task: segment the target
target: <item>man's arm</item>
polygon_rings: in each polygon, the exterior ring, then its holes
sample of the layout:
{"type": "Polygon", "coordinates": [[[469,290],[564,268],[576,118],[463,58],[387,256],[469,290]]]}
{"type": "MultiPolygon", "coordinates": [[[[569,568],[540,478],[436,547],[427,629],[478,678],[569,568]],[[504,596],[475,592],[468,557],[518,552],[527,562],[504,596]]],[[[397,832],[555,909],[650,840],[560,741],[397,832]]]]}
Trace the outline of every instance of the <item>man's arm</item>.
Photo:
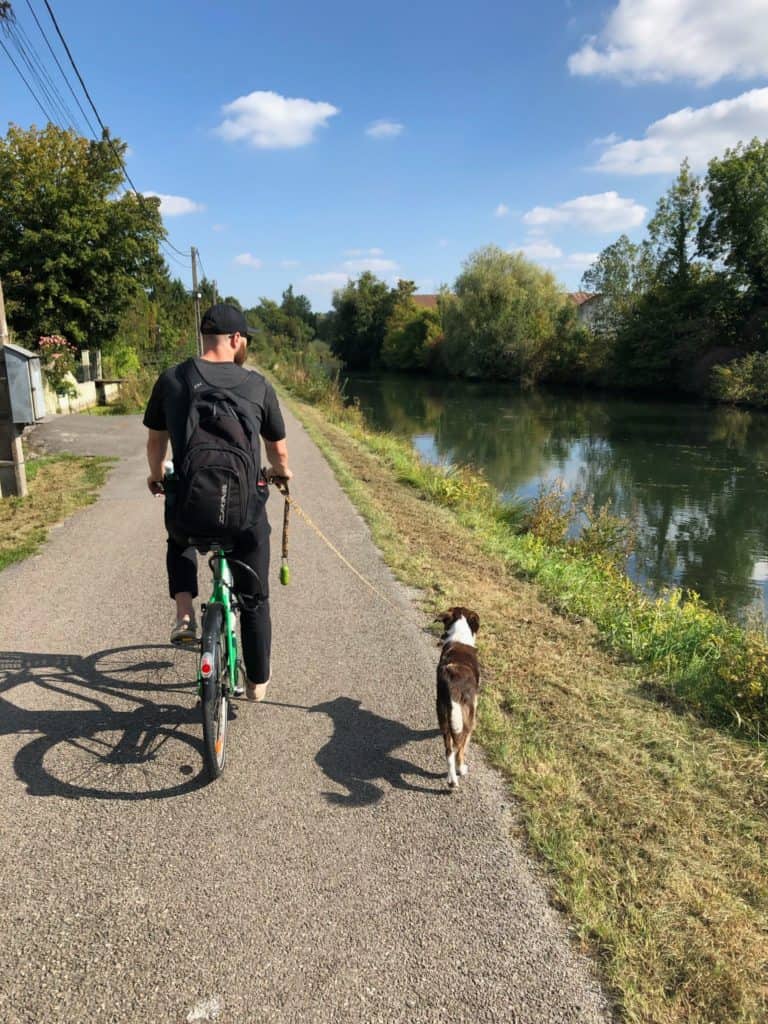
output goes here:
{"type": "Polygon", "coordinates": [[[152,484],[162,481],[164,474],[164,464],[168,450],[169,438],[169,432],[156,430],[148,428],[147,457],[149,469],[148,486],[152,493],[157,493],[152,484]]]}
{"type": "Polygon", "coordinates": [[[274,475],[288,479],[292,479],[292,473],[288,466],[288,453],[286,440],[283,439],[275,442],[264,440],[266,454],[272,471],[274,475]]]}

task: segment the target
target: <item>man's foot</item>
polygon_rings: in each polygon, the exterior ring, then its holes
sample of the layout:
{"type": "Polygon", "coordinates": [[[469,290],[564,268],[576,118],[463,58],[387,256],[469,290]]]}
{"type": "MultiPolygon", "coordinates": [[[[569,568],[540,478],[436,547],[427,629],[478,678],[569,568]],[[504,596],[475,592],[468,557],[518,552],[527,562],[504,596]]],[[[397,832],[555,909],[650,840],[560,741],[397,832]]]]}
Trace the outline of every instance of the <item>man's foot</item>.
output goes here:
{"type": "Polygon", "coordinates": [[[246,696],[249,701],[259,702],[265,698],[270,679],[265,682],[258,684],[247,681],[246,684],[246,696]]]}
{"type": "Polygon", "coordinates": [[[184,646],[190,646],[198,643],[197,624],[194,615],[186,615],[178,620],[172,629],[170,637],[170,643],[175,645],[184,646]]]}

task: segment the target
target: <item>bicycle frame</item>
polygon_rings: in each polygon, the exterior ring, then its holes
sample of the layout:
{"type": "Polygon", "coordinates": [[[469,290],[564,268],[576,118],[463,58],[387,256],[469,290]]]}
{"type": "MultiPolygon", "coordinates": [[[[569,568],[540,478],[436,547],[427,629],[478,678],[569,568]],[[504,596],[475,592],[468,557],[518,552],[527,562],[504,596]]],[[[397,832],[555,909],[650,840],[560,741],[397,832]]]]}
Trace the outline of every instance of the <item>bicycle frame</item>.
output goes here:
{"type": "MultiPolygon", "coordinates": [[[[207,605],[216,603],[221,605],[223,609],[226,635],[228,671],[227,683],[230,696],[236,690],[237,667],[237,640],[235,626],[235,617],[233,609],[233,577],[224,552],[221,548],[215,548],[209,560],[213,573],[213,590],[207,605]]],[[[200,666],[198,672],[198,695],[202,696],[204,680],[200,666]]]]}

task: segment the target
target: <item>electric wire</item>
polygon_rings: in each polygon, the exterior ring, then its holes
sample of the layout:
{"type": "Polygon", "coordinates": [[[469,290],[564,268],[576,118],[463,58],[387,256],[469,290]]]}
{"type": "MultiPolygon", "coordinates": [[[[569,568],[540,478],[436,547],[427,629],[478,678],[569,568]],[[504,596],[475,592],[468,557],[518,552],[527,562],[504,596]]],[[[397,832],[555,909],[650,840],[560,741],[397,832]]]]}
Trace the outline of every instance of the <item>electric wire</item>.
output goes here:
{"type": "Polygon", "coordinates": [[[36,23],[41,35],[57,66],[61,75],[69,90],[93,137],[96,138],[96,132],[90,120],[61,65],[61,64],[39,20],[30,0],[26,0],[27,5],[36,23]]]}
{"type": "Polygon", "coordinates": [[[0,45],[11,63],[33,98],[37,104],[46,120],[50,121],[54,120],[45,108],[25,77],[23,73],[16,63],[2,39],[0,37],[0,45]]]}
{"type": "Polygon", "coordinates": [[[110,146],[134,192],[138,195],[139,192],[129,175],[121,155],[115,146],[106,127],[103,122],[86,86],[81,74],[61,30],[48,0],[43,0],[58,35],[87,99],[102,130],[104,139],[110,146]]]}
{"type": "MultiPolygon", "coordinates": [[[[23,44],[18,35],[18,27],[15,13],[9,4],[3,4],[0,13],[0,23],[4,35],[9,44],[13,46],[19,59],[26,67],[31,80],[36,82],[39,91],[41,84],[40,80],[33,63],[25,51],[23,44]]],[[[42,91],[45,103],[33,89],[31,82],[23,75],[18,65],[13,61],[14,67],[20,75],[38,104],[50,120],[50,110],[55,108],[50,95],[42,84],[42,91]]],[[[11,58],[6,47],[6,54],[11,58]]]]}
{"type": "Polygon", "coordinates": [[[9,24],[9,31],[17,50],[52,107],[58,114],[62,121],[80,131],[77,119],[73,114],[60,90],[49,74],[41,57],[34,44],[17,18],[9,24]]]}
{"type": "MultiPolygon", "coordinates": [[[[40,92],[49,105],[49,109],[32,86],[1,38],[0,45],[47,121],[57,124],[63,123],[70,125],[76,121],[58,89],[48,74],[44,72],[48,85],[35,66],[35,58],[40,65],[40,57],[28,36],[19,26],[10,4],[6,7],[0,4],[0,20],[6,36],[13,44],[18,54],[36,83],[40,92]]],[[[142,196],[130,176],[124,162],[107,129],[89,92],[48,0],[43,0],[59,39],[102,131],[102,140],[107,142],[111,149],[135,195],[142,196]]],[[[81,112],[95,140],[98,141],[95,129],[72,87],[29,0],[26,1],[41,34],[81,112]]],[[[185,270],[189,270],[192,264],[190,255],[177,247],[165,237],[160,243],[167,257],[185,270]]],[[[127,195],[129,188],[121,185],[127,195]]]]}

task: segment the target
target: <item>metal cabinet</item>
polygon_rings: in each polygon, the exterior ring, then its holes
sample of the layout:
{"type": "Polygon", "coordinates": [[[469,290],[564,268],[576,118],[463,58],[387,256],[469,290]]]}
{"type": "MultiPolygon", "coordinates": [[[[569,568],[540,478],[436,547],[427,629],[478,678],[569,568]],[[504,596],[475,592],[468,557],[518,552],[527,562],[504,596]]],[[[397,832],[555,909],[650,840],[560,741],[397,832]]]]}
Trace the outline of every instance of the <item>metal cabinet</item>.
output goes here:
{"type": "Polygon", "coordinates": [[[22,425],[33,424],[44,418],[46,412],[41,363],[40,356],[18,345],[7,343],[3,346],[10,397],[12,423],[22,425]]]}

